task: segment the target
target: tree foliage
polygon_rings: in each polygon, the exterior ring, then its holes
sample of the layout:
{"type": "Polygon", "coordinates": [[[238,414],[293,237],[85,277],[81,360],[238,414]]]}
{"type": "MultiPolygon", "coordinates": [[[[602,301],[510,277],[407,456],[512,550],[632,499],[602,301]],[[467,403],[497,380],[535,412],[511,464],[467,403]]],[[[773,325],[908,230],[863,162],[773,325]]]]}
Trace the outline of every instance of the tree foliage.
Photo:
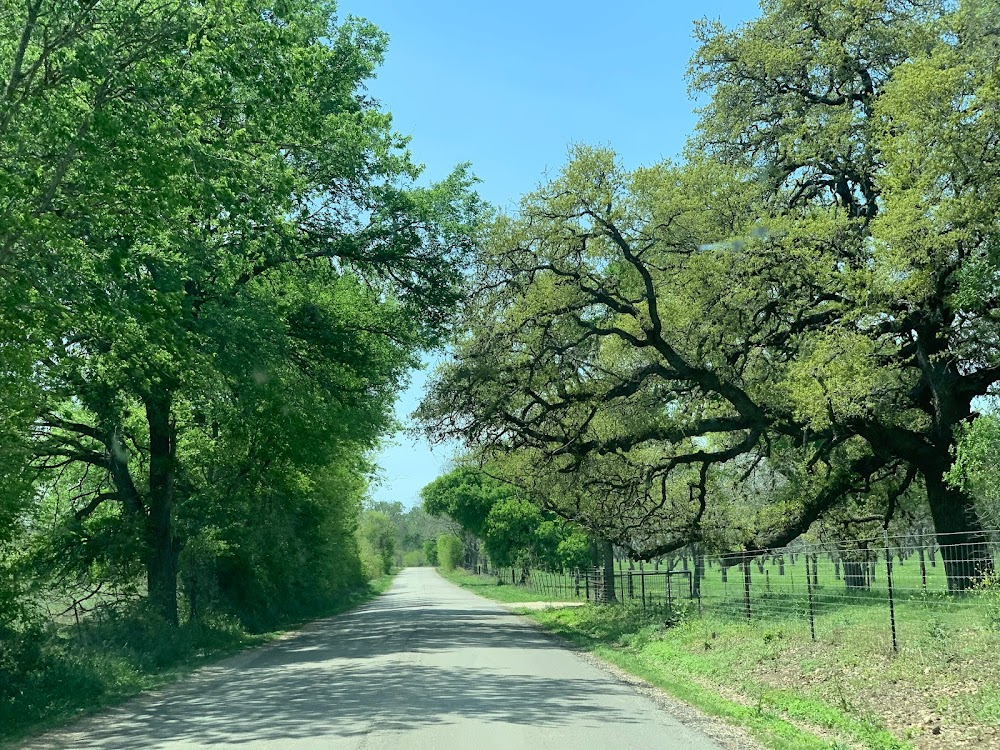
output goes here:
{"type": "Polygon", "coordinates": [[[696,29],[700,44],[690,67],[693,88],[710,96],[684,162],[625,171],[611,150],[577,147],[559,176],[522,200],[517,216],[499,218],[477,263],[477,294],[455,343],[455,357],[441,368],[418,414],[434,438],[461,439],[506,470],[505,477],[555,512],[582,524],[641,558],[655,556],[697,540],[734,550],[781,546],[863,495],[886,524],[899,512],[899,498],[919,487],[943,548],[951,587],[964,589],[992,566],[971,494],[946,482],[960,428],[975,417],[974,401],[994,391],[1000,372],[996,343],[997,285],[997,57],[995,4],[878,0],[767,0],[761,17],[732,31],[707,21],[696,29]]]}
{"type": "Polygon", "coordinates": [[[464,546],[461,538],[454,534],[443,534],[437,537],[437,553],[436,553],[438,564],[446,571],[452,571],[461,564],[464,546]]]}
{"type": "Polygon", "coordinates": [[[386,37],[363,19],[339,20],[330,2],[87,2],[3,1],[0,10],[6,32],[0,39],[0,346],[4,369],[0,434],[0,545],[18,527],[37,543],[36,571],[84,585],[111,575],[132,583],[142,569],[149,600],[168,621],[177,622],[177,580],[193,598],[257,612],[295,601],[317,584],[324,593],[360,581],[355,526],[370,467],[365,457],[393,424],[390,405],[418,350],[436,344],[462,291],[462,260],[473,242],[479,207],[464,169],[435,185],[415,187],[419,171],[387,115],[363,88],[382,58],[386,37]]]}
{"type": "Polygon", "coordinates": [[[528,569],[540,566],[550,569],[583,567],[581,549],[589,549],[589,544],[579,527],[544,512],[513,485],[499,480],[485,470],[469,465],[462,465],[439,477],[421,490],[425,510],[430,514],[448,516],[469,534],[481,541],[492,564],[501,567],[518,566],[528,569]]]}

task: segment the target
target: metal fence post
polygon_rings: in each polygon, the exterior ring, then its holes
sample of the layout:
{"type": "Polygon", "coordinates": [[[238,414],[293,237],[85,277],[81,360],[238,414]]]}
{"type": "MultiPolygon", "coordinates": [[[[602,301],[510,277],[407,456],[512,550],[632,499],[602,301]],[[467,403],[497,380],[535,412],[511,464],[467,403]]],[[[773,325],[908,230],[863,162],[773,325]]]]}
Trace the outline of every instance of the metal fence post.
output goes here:
{"type": "Polygon", "coordinates": [[[744,593],[745,615],[748,622],[752,621],[751,600],[751,581],[750,560],[746,557],[743,562],[744,586],[744,593]]]}
{"type": "Polygon", "coordinates": [[[892,557],[889,547],[888,529],[884,529],[883,532],[885,552],[887,580],[891,631],[893,652],[898,654],[898,647],[894,603],[894,593],[892,569],[892,557]]]}
{"type": "MultiPolygon", "coordinates": [[[[809,618],[811,637],[812,641],[816,641],[814,614],[813,578],[809,575],[807,570],[806,580],[807,584],[809,612],[809,618]]],[[[809,560],[808,554],[805,556],[807,568],[808,568],[809,560]]]]}

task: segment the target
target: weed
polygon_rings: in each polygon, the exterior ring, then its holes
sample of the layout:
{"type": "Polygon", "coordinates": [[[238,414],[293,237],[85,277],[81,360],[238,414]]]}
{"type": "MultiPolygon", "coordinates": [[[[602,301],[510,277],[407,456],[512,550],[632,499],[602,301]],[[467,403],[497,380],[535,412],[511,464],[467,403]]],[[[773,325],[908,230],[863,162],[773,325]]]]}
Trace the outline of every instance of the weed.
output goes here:
{"type": "Polygon", "coordinates": [[[993,631],[1000,632],[1000,574],[994,572],[977,582],[974,590],[981,600],[985,609],[987,624],[993,631]]]}

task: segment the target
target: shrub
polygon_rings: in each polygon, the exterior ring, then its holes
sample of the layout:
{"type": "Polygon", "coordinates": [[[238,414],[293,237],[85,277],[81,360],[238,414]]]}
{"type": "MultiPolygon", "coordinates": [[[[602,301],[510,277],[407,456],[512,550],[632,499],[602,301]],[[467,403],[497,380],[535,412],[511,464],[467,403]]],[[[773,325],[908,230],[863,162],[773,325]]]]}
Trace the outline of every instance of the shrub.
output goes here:
{"type": "Polygon", "coordinates": [[[446,571],[451,571],[458,567],[462,557],[463,549],[463,545],[462,541],[458,536],[451,534],[441,534],[437,540],[437,550],[438,564],[446,571]]]}
{"type": "Polygon", "coordinates": [[[423,542],[423,554],[427,565],[436,566],[439,564],[438,558],[438,552],[437,541],[433,539],[428,539],[423,542]]]}
{"type": "Polygon", "coordinates": [[[425,564],[424,556],[422,550],[410,550],[403,555],[402,561],[403,567],[419,567],[425,564]]]}

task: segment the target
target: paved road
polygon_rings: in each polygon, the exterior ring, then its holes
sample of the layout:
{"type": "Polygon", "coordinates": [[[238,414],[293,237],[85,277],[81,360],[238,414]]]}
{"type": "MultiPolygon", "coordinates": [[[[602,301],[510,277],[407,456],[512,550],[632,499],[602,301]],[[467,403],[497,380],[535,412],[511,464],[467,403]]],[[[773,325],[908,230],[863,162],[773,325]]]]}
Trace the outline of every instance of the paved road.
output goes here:
{"type": "Polygon", "coordinates": [[[501,607],[446,582],[431,569],[403,570],[387,594],[359,610],[314,624],[296,636],[199,672],[192,678],[105,715],[29,744],[32,749],[177,750],[239,747],[254,750],[428,750],[469,749],[594,750],[605,748],[676,750],[722,750],[716,744],[675,720],[649,700],[569,651],[501,607]]]}

